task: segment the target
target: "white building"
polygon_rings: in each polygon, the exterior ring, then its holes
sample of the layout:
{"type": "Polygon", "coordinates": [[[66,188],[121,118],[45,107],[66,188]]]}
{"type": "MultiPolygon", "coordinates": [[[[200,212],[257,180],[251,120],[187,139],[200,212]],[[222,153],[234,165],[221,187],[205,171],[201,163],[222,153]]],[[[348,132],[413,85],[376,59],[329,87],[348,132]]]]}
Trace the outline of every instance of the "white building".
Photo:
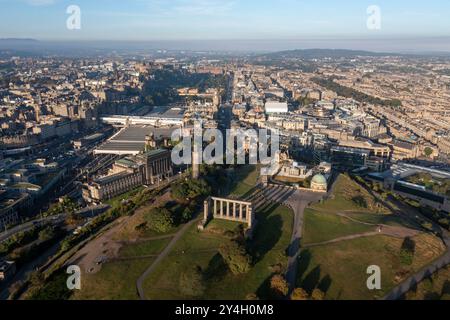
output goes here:
{"type": "Polygon", "coordinates": [[[281,102],[271,101],[267,101],[265,104],[265,111],[267,114],[272,113],[287,113],[288,111],[288,106],[287,102],[281,102]]]}

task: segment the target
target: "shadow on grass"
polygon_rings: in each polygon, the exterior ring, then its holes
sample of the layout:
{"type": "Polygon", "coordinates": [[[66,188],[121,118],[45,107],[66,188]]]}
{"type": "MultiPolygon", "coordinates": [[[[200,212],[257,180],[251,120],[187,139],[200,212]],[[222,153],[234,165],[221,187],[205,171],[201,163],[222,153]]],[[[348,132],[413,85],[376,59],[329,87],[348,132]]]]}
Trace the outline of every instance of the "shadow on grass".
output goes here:
{"type": "Polygon", "coordinates": [[[313,269],[306,275],[305,274],[309,267],[311,262],[311,253],[307,250],[301,252],[301,254],[299,258],[297,279],[296,283],[297,287],[303,288],[307,293],[311,294],[315,288],[319,289],[326,294],[330,288],[332,283],[332,279],[328,274],[321,278],[321,272],[322,274],[321,265],[317,266],[313,269]]]}
{"type": "Polygon", "coordinates": [[[273,204],[263,214],[259,214],[257,218],[257,223],[254,238],[250,244],[249,251],[251,254],[255,263],[261,261],[267,253],[274,248],[279,241],[282,235],[283,219],[278,215],[271,216],[278,206],[277,204],[273,204]]]}
{"type": "Polygon", "coordinates": [[[450,280],[446,280],[444,284],[443,285],[441,294],[442,296],[445,295],[450,295],[450,280]]]}
{"type": "Polygon", "coordinates": [[[256,296],[257,295],[259,299],[264,300],[268,300],[275,299],[275,297],[274,297],[271,289],[270,282],[271,278],[276,274],[274,273],[270,275],[261,283],[256,292],[256,296]]]}
{"type": "Polygon", "coordinates": [[[231,169],[229,169],[229,173],[227,176],[227,182],[226,189],[221,192],[223,197],[224,196],[228,196],[235,190],[239,183],[249,177],[251,173],[255,170],[256,170],[255,166],[251,165],[242,165],[240,166],[236,166],[231,169]]]}
{"type": "Polygon", "coordinates": [[[301,287],[310,294],[311,294],[314,289],[319,285],[321,273],[321,266],[316,266],[309,274],[305,276],[305,277],[301,283],[301,287]]]}
{"type": "Polygon", "coordinates": [[[219,281],[223,279],[227,274],[229,270],[225,262],[222,257],[218,252],[217,254],[213,256],[211,260],[209,262],[207,268],[203,271],[204,279],[207,281],[219,281]]]}
{"type": "Polygon", "coordinates": [[[308,250],[303,250],[298,257],[297,272],[296,286],[299,287],[301,286],[301,280],[305,274],[305,273],[308,269],[311,261],[311,256],[312,258],[311,252],[308,250]]]}
{"type": "Polygon", "coordinates": [[[317,287],[323,292],[326,294],[331,286],[332,282],[331,276],[327,275],[321,279],[317,287]]]}

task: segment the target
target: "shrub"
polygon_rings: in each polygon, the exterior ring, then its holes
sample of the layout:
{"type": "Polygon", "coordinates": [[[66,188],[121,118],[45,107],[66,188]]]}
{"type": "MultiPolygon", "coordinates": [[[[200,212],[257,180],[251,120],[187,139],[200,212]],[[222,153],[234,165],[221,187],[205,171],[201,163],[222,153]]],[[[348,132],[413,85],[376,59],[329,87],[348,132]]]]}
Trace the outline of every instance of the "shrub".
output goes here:
{"type": "Polygon", "coordinates": [[[304,289],[300,288],[296,288],[292,293],[290,298],[292,299],[290,300],[309,300],[309,296],[307,292],[304,289]]]}
{"type": "Polygon", "coordinates": [[[406,237],[404,240],[401,248],[400,257],[402,264],[407,265],[412,265],[414,257],[415,251],[415,242],[410,237],[406,237]]]}
{"type": "Polygon", "coordinates": [[[247,254],[246,249],[235,241],[230,241],[230,242],[220,247],[219,252],[223,259],[226,263],[228,267],[233,274],[242,274],[246,273],[250,270],[251,264],[251,257],[247,254]]]}
{"type": "Polygon", "coordinates": [[[165,233],[169,231],[173,227],[174,223],[172,213],[168,209],[164,208],[153,208],[146,216],[147,224],[150,229],[156,232],[161,233],[165,233]]]}
{"type": "Polygon", "coordinates": [[[289,289],[287,282],[283,276],[279,274],[273,276],[270,280],[270,287],[272,292],[275,299],[282,299],[286,297],[288,293],[289,289]]]}
{"type": "Polygon", "coordinates": [[[320,290],[321,289],[315,288],[317,289],[314,289],[311,295],[312,300],[324,300],[325,298],[325,293],[320,290]]]}

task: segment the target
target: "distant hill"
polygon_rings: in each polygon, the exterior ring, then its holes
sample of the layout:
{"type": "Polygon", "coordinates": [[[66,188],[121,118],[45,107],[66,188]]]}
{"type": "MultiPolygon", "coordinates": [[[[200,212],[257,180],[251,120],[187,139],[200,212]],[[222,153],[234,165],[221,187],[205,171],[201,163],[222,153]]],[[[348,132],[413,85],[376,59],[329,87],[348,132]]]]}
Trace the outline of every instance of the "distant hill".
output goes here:
{"type": "Polygon", "coordinates": [[[361,56],[367,56],[365,57],[376,56],[401,56],[401,54],[389,53],[384,53],[356,50],[334,49],[300,49],[298,50],[293,50],[276,52],[262,55],[258,57],[277,59],[290,58],[307,59],[311,59],[318,58],[316,59],[327,58],[349,58],[361,56]]]}
{"type": "Polygon", "coordinates": [[[4,43],[5,42],[12,42],[10,43],[17,42],[38,42],[38,40],[30,38],[0,38],[0,42],[4,43]]]}

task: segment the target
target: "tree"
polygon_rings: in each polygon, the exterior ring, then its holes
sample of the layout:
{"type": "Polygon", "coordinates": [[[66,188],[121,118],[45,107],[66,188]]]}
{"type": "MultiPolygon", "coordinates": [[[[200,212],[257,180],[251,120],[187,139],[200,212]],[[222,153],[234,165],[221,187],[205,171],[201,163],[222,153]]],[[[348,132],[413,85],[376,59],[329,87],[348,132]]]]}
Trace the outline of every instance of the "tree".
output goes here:
{"type": "Polygon", "coordinates": [[[56,234],[53,228],[52,227],[48,227],[40,231],[38,236],[40,241],[46,241],[51,239],[55,237],[56,234]]]}
{"type": "Polygon", "coordinates": [[[226,263],[231,272],[236,275],[241,274],[247,273],[250,269],[251,265],[251,257],[247,254],[246,249],[235,241],[231,241],[223,245],[219,248],[219,252],[223,259],[226,263]]]}
{"type": "Polygon", "coordinates": [[[45,281],[44,275],[41,273],[37,271],[33,271],[28,277],[28,280],[32,286],[36,286],[39,287],[43,285],[45,281]]]}
{"type": "Polygon", "coordinates": [[[147,222],[144,222],[140,224],[135,227],[135,230],[140,233],[142,233],[146,231],[147,229],[147,222]]]}
{"type": "Polygon", "coordinates": [[[319,289],[317,288],[315,289],[314,289],[311,295],[311,299],[314,300],[324,300],[325,298],[325,293],[319,289]]]}
{"type": "Polygon", "coordinates": [[[275,274],[270,280],[270,287],[273,294],[274,298],[278,299],[282,299],[286,297],[289,291],[289,288],[287,282],[283,276],[279,274],[275,274]]]}
{"type": "Polygon", "coordinates": [[[197,180],[192,180],[190,179],[174,185],[172,188],[172,194],[175,199],[180,202],[184,203],[190,200],[195,200],[196,198],[210,194],[211,191],[208,185],[205,181],[201,179],[197,180]]]}
{"type": "Polygon", "coordinates": [[[427,147],[424,149],[424,153],[426,157],[430,157],[433,153],[433,149],[429,148],[431,147],[427,147]]]}
{"type": "Polygon", "coordinates": [[[191,220],[193,216],[193,214],[192,210],[188,207],[186,207],[183,211],[182,216],[182,220],[185,222],[187,222],[191,220]]]}
{"type": "Polygon", "coordinates": [[[53,206],[45,213],[44,212],[44,216],[51,216],[64,213],[74,214],[78,207],[76,203],[70,198],[66,196],[62,198],[61,198],[59,202],[53,206]]]}
{"type": "Polygon", "coordinates": [[[165,233],[169,231],[173,227],[174,223],[172,213],[168,209],[164,208],[153,208],[150,212],[146,214],[147,223],[150,229],[156,232],[161,233],[165,233]]]}
{"type": "Polygon", "coordinates": [[[410,238],[411,237],[406,237],[403,242],[401,249],[400,256],[401,262],[406,265],[412,265],[414,257],[415,251],[415,245],[416,247],[415,241],[410,238]]]}
{"type": "Polygon", "coordinates": [[[361,195],[359,195],[354,197],[353,196],[352,200],[354,203],[360,207],[364,208],[368,208],[367,200],[361,195]]]}
{"type": "Polygon", "coordinates": [[[83,217],[79,214],[75,212],[71,212],[66,219],[66,221],[67,225],[71,225],[72,226],[76,225],[82,221],[83,219],[83,217]]]}
{"type": "Polygon", "coordinates": [[[309,296],[307,292],[304,289],[300,288],[296,288],[292,293],[290,298],[292,299],[290,300],[298,300],[296,301],[305,300],[309,300],[309,296]]]}

